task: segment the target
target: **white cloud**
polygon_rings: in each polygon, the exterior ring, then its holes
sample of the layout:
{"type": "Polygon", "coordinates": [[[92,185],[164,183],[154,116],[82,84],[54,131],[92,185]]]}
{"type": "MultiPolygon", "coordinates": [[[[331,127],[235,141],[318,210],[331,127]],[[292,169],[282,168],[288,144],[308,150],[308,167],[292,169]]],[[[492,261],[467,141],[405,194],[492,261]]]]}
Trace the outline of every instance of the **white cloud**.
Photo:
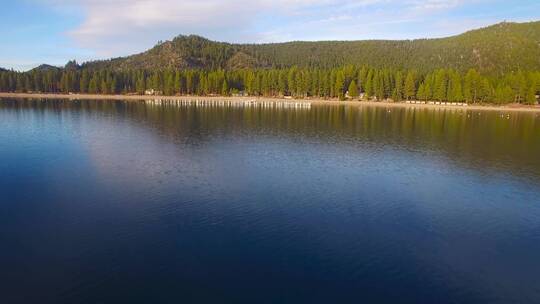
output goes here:
{"type": "Polygon", "coordinates": [[[84,19],[80,25],[67,33],[81,46],[97,50],[102,55],[111,55],[120,52],[124,49],[131,51],[144,49],[158,40],[168,39],[178,34],[203,34],[217,39],[220,35],[231,39],[235,34],[239,37],[253,35],[249,28],[256,25],[257,17],[268,12],[273,12],[277,14],[295,14],[299,8],[331,4],[338,1],[326,0],[255,0],[251,1],[239,0],[222,1],[218,0],[85,0],[78,1],[62,0],[49,0],[55,7],[63,9],[69,6],[78,8],[84,14],[84,19]]]}
{"type": "Polygon", "coordinates": [[[83,16],[82,22],[67,33],[79,46],[96,51],[97,55],[103,57],[125,55],[146,49],[159,40],[169,39],[179,34],[199,34],[216,40],[261,42],[262,41],[280,41],[294,39],[360,39],[367,33],[380,33],[382,25],[390,23],[409,22],[438,11],[448,10],[464,4],[464,0],[288,0],[99,0],[38,0],[47,2],[57,8],[71,7],[80,10],[83,16]]]}
{"type": "Polygon", "coordinates": [[[461,0],[425,0],[423,1],[413,1],[414,7],[418,9],[442,9],[451,8],[459,5],[465,1],[461,0]]]}

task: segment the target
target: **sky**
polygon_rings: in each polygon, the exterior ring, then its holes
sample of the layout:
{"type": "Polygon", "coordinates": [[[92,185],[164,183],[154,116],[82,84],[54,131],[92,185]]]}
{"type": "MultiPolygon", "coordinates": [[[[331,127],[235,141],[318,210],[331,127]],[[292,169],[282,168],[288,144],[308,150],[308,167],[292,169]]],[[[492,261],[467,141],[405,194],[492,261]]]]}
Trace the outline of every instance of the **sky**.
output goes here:
{"type": "Polygon", "coordinates": [[[44,63],[60,66],[73,59],[79,62],[123,56],[141,52],[153,46],[159,41],[169,40],[180,34],[197,34],[217,41],[258,43],[303,40],[409,39],[443,37],[504,21],[526,22],[540,20],[540,0],[303,0],[64,0],[0,0],[0,36],[3,42],[0,46],[0,67],[18,70],[27,70],[44,63]]]}

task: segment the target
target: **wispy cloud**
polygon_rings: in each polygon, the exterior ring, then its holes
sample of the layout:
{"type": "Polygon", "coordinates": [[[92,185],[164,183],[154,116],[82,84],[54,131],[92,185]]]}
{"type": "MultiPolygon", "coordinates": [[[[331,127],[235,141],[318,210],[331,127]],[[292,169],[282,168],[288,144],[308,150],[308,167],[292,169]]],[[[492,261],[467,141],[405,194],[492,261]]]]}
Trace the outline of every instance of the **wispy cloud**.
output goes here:
{"type": "Polygon", "coordinates": [[[78,1],[62,0],[50,0],[51,4],[59,8],[70,6],[78,7],[82,12],[84,19],[77,28],[69,30],[67,34],[83,47],[97,49],[100,54],[109,55],[117,53],[123,49],[140,49],[144,48],[160,39],[166,39],[181,33],[192,33],[205,35],[218,39],[222,37],[229,39],[235,36],[238,38],[251,37],[255,34],[249,29],[256,25],[257,18],[266,14],[275,14],[281,16],[292,16],[303,13],[303,8],[312,8],[322,6],[335,5],[340,1],[324,0],[256,0],[252,1],[238,0],[223,1],[219,0],[85,0],[78,1]]]}
{"type": "Polygon", "coordinates": [[[464,3],[466,1],[462,0],[424,0],[422,1],[411,1],[411,2],[413,9],[422,10],[436,10],[452,8],[460,5],[464,3]]]}
{"type": "MultiPolygon", "coordinates": [[[[384,38],[388,39],[431,37],[455,32],[436,19],[445,21],[445,14],[481,2],[491,2],[487,0],[291,0],[94,0],[35,0],[45,2],[59,9],[70,9],[79,11],[83,17],[80,23],[67,31],[67,35],[80,47],[94,50],[100,57],[105,57],[128,54],[146,49],[159,40],[165,40],[180,34],[199,34],[213,39],[235,42],[270,42],[291,40],[346,39],[384,38]]],[[[453,22],[459,23],[459,17],[453,16],[453,22]]]]}

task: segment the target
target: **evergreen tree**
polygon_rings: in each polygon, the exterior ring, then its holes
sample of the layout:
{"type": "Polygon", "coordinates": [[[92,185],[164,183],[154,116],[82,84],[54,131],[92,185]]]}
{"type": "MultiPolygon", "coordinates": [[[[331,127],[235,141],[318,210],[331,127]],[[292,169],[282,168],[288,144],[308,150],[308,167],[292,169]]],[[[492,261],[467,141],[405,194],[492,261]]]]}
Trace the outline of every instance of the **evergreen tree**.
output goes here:
{"type": "Polygon", "coordinates": [[[464,93],[464,97],[467,102],[474,103],[478,101],[480,93],[481,85],[481,77],[475,69],[470,69],[467,73],[465,77],[463,88],[464,93]]]}
{"type": "Polygon", "coordinates": [[[394,101],[401,101],[403,98],[404,92],[403,85],[404,87],[403,81],[404,83],[403,77],[403,73],[400,71],[398,71],[395,76],[395,87],[392,94],[392,97],[394,101]]]}
{"type": "Polygon", "coordinates": [[[336,93],[336,95],[340,100],[344,99],[344,94],[345,80],[344,75],[342,72],[338,72],[336,75],[335,87],[334,89],[336,93]]]}
{"type": "Polygon", "coordinates": [[[448,87],[447,100],[451,102],[459,102],[463,101],[463,97],[461,79],[461,78],[458,72],[452,71],[450,74],[449,78],[448,87]]]}
{"type": "Polygon", "coordinates": [[[365,87],[365,91],[366,99],[368,99],[368,100],[374,95],[373,80],[373,71],[370,69],[367,75],[366,81],[365,82],[366,86],[365,87]]]}
{"type": "Polygon", "coordinates": [[[174,95],[175,91],[175,77],[172,71],[166,71],[165,74],[164,78],[165,78],[164,90],[164,94],[167,95],[174,95]]]}
{"type": "Polygon", "coordinates": [[[432,100],[433,96],[431,86],[431,81],[429,81],[425,83],[424,92],[424,96],[425,100],[432,100]]]}
{"type": "Polygon", "coordinates": [[[425,84],[426,83],[422,82],[419,87],[416,95],[417,99],[424,101],[426,101],[427,100],[425,92],[425,84]]]}
{"type": "Polygon", "coordinates": [[[512,103],[515,97],[513,89],[509,86],[504,86],[506,85],[499,84],[496,89],[495,92],[494,100],[493,101],[499,104],[512,103]]]}
{"type": "Polygon", "coordinates": [[[484,78],[481,78],[480,87],[480,91],[479,99],[480,97],[480,102],[486,102],[494,99],[494,90],[488,79],[484,78]]]}
{"type": "Polygon", "coordinates": [[[222,96],[228,96],[229,94],[229,88],[228,84],[226,80],[224,80],[222,84],[221,93],[222,96]]]}
{"type": "Polygon", "coordinates": [[[534,88],[532,85],[528,91],[526,98],[526,103],[530,105],[533,105],[537,103],[536,94],[535,86],[534,88]]]}
{"type": "Polygon", "coordinates": [[[177,94],[181,94],[182,92],[182,87],[183,89],[182,82],[182,77],[180,71],[176,71],[175,75],[174,84],[174,90],[177,94]]]}
{"type": "Polygon", "coordinates": [[[523,72],[519,71],[517,74],[515,79],[516,79],[514,87],[515,88],[516,98],[515,102],[521,103],[525,102],[526,97],[528,90],[527,80],[523,72]]]}
{"type": "Polygon", "coordinates": [[[384,73],[382,71],[377,73],[376,72],[375,80],[374,85],[375,83],[375,94],[378,100],[383,100],[386,98],[385,93],[384,73]]]}
{"type": "Polygon", "coordinates": [[[435,77],[435,86],[433,92],[433,97],[435,100],[442,101],[447,101],[448,99],[448,79],[446,71],[443,69],[441,69],[436,72],[435,77]]]}
{"type": "Polygon", "coordinates": [[[98,92],[98,77],[96,73],[94,73],[94,74],[90,80],[89,82],[88,89],[88,93],[93,94],[97,94],[98,92]]]}
{"type": "Polygon", "coordinates": [[[82,71],[82,75],[80,81],[80,89],[81,93],[88,93],[89,81],[89,75],[87,70],[82,71]]]}
{"type": "Polygon", "coordinates": [[[355,99],[357,98],[359,94],[358,92],[358,88],[356,84],[356,81],[352,80],[354,81],[351,81],[349,86],[348,89],[348,94],[351,98],[355,99]]]}
{"type": "Polygon", "coordinates": [[[146,87],[144,76],[143,74],[142,74],[137,77],[136,85],[136,89],[137,93],[141,95],[145,93],[146,87]]]}
{"type": "Polygon", "coordinates": [[[109,92],[109,86],[104,78],[103,80],[102,78],[100,89],[100,93],[103,94],[108,94],[109,92]]]}
{"type": "Polygon", "coordinates": [[[416,94],[416,84],[415,75],[413,71],[409,71],[407,74],[405,81],[404,88],[404,94],[406,99],[408,100],[412,100],[415,98],[416,94]]]}

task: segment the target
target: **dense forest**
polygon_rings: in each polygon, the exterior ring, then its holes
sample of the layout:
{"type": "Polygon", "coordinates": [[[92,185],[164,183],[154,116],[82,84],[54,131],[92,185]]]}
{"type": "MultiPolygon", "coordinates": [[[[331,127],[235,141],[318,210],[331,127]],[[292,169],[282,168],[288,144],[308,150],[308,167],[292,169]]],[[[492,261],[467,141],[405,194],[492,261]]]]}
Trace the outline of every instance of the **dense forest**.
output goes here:
{"type": "Polygon", "coordinates": [[[451,69],[438,69],[428,73],[424,73],[414,70],[398,70],[386,68],[381,69],[364,66],[360,67],[349,65],[341,68],[325,69],[292,67],[279,69],[269,68],[254,69],[210,70],[197,69],[175,70],[170,69],[153,71],[143,70],[117,71],[105,69],[97,70],[69,68],[61,69],[36,69],[23,73],[11,71],[0,72],[0,91],[5,92],[87,93],[92,94],[145,94],[145,90],[154,90],[165,95],[215,95],[282,96],[350,99],[401,100],[426,100],[477,103],[514,103],[533,104],[537,103],[537,95],[540,91],[540,72],[528,72],[520,71],[508,73],[503,76],[485,76],[472,69],[464,73],[451,69]]]}
{"type": "Polygon", "coordinates": [[[166,95],[213,95],[282,96],[349,99],[404,100],[423,100],[478,103],[513,103],[536,104],[540,88],[540,22],[525,23],[502,23],[449,38],[397,41],[358,41],[296,42],[269,44],[233,44],[211,41],[198,36],[179,36],[171,41],[162,42],[146,52],[131,56],[79,64],[72,60],[64,68],[42,65],[27,72],[0,70],[0,92],[84,93],[97,94],[144,94],[147,89],[166,95]]]}
{"type": "Polygon", "coordinates": [[[212,41],[198,36],[179,36],[170,41],[162,42],[146,52],[132,56],[85,63],[83,67],[92,70],[108,69],[113,71],[171,69],[175,70],[194,69],[216,70],[273,68],[280,69],[294,67],[316,69],[329,69],[342,67],[346,65],[367,66],[380,69],[384,68],[405,70],[414,69],[422,73],[428,73],[440,68],[451,69],[464,73],[471,69],[475,69],[480,73],[492,76],[500,76],[506,73],[521,70],[540,70],[540,22],[528,23],[502,23],[447,38],[392,41],[373,40],[369,41],[339,41],[295,42],[264,44],[233,44],[212,41]]]}

